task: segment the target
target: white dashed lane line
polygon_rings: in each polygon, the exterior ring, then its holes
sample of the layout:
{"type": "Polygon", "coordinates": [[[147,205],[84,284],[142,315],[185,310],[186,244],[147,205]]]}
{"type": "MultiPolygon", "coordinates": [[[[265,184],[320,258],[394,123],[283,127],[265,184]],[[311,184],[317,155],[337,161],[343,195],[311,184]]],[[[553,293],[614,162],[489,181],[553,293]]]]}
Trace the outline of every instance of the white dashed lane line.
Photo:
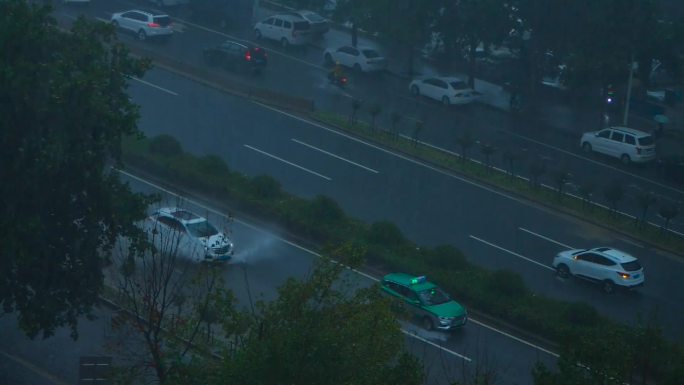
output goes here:
{"type": "Polygon", "coordinates": [[[530,258],[524,256],[520,254],[509,250],[495,244],[482,239],[472,235],[469,235],[470,238],[487,245],[502,251],[534,264],[538,266],[548,270],[555,271],[555,269],[550,266],[541,263],[530,258]]]}

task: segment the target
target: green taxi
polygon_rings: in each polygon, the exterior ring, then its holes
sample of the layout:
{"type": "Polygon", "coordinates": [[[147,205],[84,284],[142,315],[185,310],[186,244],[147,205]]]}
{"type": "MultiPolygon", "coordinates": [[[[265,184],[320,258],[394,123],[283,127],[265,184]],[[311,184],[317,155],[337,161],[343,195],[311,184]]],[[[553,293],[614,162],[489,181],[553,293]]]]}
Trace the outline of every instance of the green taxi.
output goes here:
{"type": "Polygon", "coordinates": [[[467,321],[467,313],[464,307],[452,299],[434,283],[428,281],[425,276],[416,276],[400,273],[393,273],[384,276],[381,283],[382,290],[389,295],[400,299],[403,303],[408,305],[410,313],[417,317],[427,330],[453,330],[464,326],[467,321]]]}

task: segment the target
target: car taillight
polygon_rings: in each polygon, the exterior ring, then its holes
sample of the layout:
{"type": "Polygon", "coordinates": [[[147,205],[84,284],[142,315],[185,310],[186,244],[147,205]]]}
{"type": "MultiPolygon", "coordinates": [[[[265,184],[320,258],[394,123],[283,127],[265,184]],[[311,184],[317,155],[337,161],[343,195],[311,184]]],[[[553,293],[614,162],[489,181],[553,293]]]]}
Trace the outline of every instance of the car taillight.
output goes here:
{"type": "Polygon", "coordinates": [[[151,28],[159,28],[160,26],[159,24],[152,22],[150,23],[148,23],[147,26],[151,28]]]}
{"type": "Polygon", "coordinates": [[[617,272],[618,275],[623,279],[628,279],[630,278],[630,274],[622,272],[617,272]]]}
{"type": "Polygon", "coordinates": [[[245,55],[245,60],[247,61],[251,61],[251,54],[248,50],[245,55]]]}

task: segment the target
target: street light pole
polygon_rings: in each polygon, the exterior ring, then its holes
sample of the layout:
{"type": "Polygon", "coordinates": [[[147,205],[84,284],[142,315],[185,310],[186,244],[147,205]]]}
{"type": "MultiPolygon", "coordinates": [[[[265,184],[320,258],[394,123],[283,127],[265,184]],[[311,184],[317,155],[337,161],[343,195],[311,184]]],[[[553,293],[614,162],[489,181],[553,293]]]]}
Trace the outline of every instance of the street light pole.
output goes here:
{"type": "Polygon", "coordinates": [[[623,126],[627,126],[628,120],[629,111],[631,96],[633,79],[634,65],[634,53],[632,52],[630,56],[629,71],[627,88],[626,99],[623,118],[623,126]]]}

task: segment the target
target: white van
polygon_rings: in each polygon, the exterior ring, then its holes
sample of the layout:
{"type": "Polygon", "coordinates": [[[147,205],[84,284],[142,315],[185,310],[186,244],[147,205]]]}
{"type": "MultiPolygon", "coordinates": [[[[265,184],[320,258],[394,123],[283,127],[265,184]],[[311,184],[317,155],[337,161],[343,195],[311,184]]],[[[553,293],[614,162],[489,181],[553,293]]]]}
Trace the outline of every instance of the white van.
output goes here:
{"type": "Polygon", "coordinates": [[[256,23],[254,29],[255,37],[258,39],[265,38],[277,41],[285,48],[291,45],[304,45],[309,43],[311,39],[311,30],[310,23],[306,20],[299,16],[293,15],[284,15],[274,15],[256,23]]]}
{"type": "Polygon", "coordinates": [[[648,162],[655,159],[656,155],[656,147],[653,137],[648,133],[625,127],[610,127],[601,130],[585,133],[582,136],[580,144],[585,153],[596,152],[620,159],[623,164],[648,162]]]}

